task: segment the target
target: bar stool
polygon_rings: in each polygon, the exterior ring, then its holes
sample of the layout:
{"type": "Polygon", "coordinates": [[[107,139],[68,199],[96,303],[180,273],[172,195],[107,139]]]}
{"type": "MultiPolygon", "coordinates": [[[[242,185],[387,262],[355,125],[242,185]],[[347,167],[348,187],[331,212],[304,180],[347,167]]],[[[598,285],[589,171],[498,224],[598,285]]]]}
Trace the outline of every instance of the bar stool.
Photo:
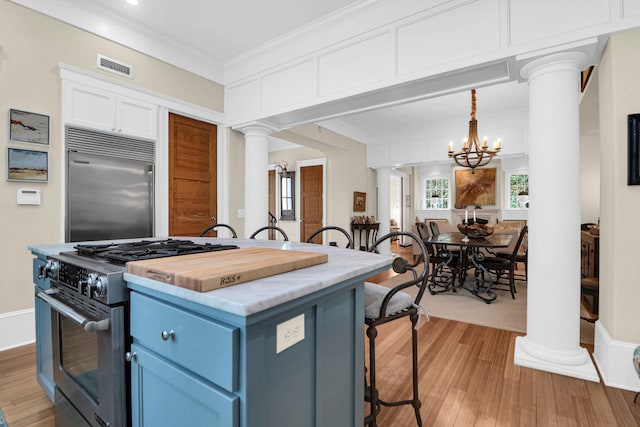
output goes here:
{"type": "Polygon", "coordinates": [[[289,241],[289,239],[287,235],[284,230],[276,226],[265,226],[256,230],[249,238],[252,239],[256,239],[256,236],[263,231],[267,230],[279,232],[281,236],[284,241],[289,241]]]}
{"type": "Polygon", "coordinates": [[[391,406],[409,405],[413,407],[418,427],[422,425],[420,412],[421,402],[419,398],[418,377],[418,343],[417,330],[420,314],[426,315],[426,311],[419,304],[427,286],[429,260],[426,248],[421,239],[413,233],[405,232],[392,232],[380,238],[371,246],[370,251],[378,253],[378,248],[382,242],[403,236],[407,236],[415,241],[419,245],[424,261],[424,267],[420,273],[418,268],[422,263],[420,257],[417,262],[411,262],[402,257],[398,256],[393,259],[392,266],[393,271],[399,274],[411,272],[410,277],[407,281],[390,288],[365,281],[365,318],[366,332],[369,342],[369,368],[365,380],[365,401],[369,402],[370,412],[364,419],[364,425],[371,427],[377,427],[377,418],[382,406],[391,406]],[[412,329],[412,398],[406,400],[388,401],[380,398],[376,380],[376,373],[375,346],[378,326],[401,318],[409,318],[412,329]],[[418,288],[417,295],[413,298],[402,290],[414,286],[418,288]]]}
{"type": "MultiPolygon", "coordinates": [[[[336,226],[325,226],[315,231],[307,238],[306,243],[318,243],[313,241],[319,236],[322,241],[322,236],[331,232],[331,231],[335,231],[342,234],[346,240],[346,248],[350,249],[354,249],[354,243],[352,238],[346,230],[340,227],[336,226]]],[[[337,242],[330,241],[329,244],[331,246],[338,246],[337,242]]]]}

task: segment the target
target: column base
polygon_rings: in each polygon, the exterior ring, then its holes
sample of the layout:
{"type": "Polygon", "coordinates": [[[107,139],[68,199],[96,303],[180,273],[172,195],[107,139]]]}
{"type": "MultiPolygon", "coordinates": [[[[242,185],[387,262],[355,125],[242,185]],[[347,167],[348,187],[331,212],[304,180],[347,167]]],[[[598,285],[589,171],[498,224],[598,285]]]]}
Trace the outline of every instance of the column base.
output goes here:
{"type": "Polygon", "coordinates": [[[526,336],[522,337],[516,337],[514,359],[516,365],[568,376],[595,382],[601,382],[596,369],[586,349],[580,348],[574,353],[567,355],[563,354],[559,355],[551,350],[545,349],[528,342],[526,336]]]}

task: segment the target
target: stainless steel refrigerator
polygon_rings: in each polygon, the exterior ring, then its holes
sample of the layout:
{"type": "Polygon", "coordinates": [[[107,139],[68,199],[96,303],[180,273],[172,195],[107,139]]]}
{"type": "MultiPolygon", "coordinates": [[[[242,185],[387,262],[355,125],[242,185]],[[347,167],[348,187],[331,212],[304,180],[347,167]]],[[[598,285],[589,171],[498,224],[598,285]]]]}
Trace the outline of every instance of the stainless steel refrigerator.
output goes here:
{"type": "Polygon", "coordinates": [[[132,159],[130,155],[115,150],[109,155],[83,152],[72,149],[67,151],[67,196],[66,219],[66,242],[152,237],[154,233],[154,163],[147,160],[132,159]]]}

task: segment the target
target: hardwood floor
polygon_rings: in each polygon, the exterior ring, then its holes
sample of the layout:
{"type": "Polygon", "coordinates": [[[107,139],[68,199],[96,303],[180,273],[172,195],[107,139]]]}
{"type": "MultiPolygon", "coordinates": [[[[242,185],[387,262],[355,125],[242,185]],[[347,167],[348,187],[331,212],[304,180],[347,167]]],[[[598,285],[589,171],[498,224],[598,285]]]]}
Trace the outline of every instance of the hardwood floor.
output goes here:
{"type": "MultiPolygon", "coordinates": [[[[429,322],[422,322],[419,328],[420,394],[422,405],[421,413],[425,426],[453,426],[476,425],[501,426],[640,426],[640,404],[633,404],[634,393],[606,386],[602,383],[596,383],[517,366],[513,363],[515,337],[522,334],[432,317],[429,322]]],[[[406,322],[392,322],[379,328],[376,350],[379,356],[377,380],[382,399],[410,398],[410,323],[406,322]]],[[[413,410],[408,406],[391,408],[383,407],[379,416],[379,426],[415,426],[413,410]]]]}
{"type": "Polygon", "coordinates": [[[49,427],[54,426],[54,413],[52,405],[38,384],[36,378],[35,343],[13,349],[0,352],[0,408],[3,412],[9,427],[49,427]]]}
{"type": "MultiPolygon", "coordinates": [[[[591,382],[516,366],[513,362],[514,341],[517,333],[432,317],[429,322],[422,321],[419,327],[420,395],[422,403],[421,415],[425,426],[618,426],[623,427],[640,426],[640,403],[633,405],[634,393],[591,382]]],[[[0,352],[0,405],[10,427],[54,427],[53,408],[36,381],[35,344],[0,352]]],[[[410,324],[408,319],[380,326],[377,344],[377,378],[382,399],[404,398],[410,396],[410,324]]],[[[395,427],[416,426],[413,410],[407,406],[392,408],[383,407],[378,419],[380,427],[395,427]]]]}
{"type": "MultiPolygon", "coordinates": [[[[513,362],[514,341],[517,333],[431,317],[430,322],[421,322],[419,329],[420,391],[422,403],[421,413],[425,426],[458,426],[471,425],[504,426],[640,426],[640,404],[633,404],[634,392],[607,387],[601,384],[515,366],[513,362]]],[[[0,352],[0,405],[10,427],[54,427],[53,408],[35,380],[35,345],[29,345],[0,352]]],[[[378,357],[378,379],[381,398],[410,396],[410,327],[408,321],[384,325],[380,328],[377,345],[378,357]]],[[[416,426],[412,408],[405,406],[393,408],[382,408],[379,418],[380,427],[395,427],[416,426]]]]}

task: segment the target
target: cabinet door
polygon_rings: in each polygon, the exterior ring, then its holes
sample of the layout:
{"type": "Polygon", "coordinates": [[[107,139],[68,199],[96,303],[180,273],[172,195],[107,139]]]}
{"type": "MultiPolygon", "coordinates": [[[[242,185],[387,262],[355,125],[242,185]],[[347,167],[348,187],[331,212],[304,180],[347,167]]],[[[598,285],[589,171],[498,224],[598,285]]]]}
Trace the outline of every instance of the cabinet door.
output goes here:
{"type": "Polygon", "coordinates": [[[132,427],[148,426],[235,427],[239,426],[239,401],[237,396],[225,392],[193,375],[137,344],[132,344],[131,351],[132,356],[131,367],[131,387],[132,427]]]}
{"type": "Polygon", "coordinates": [[[151,139],[155,139],[157,126],[157,109],[156,105],[133,99],[118,96],[116,104],[116,132],[133,136],[151,139]]]}
{"type": "Polygon", "coordinates": [[[67,120],[70,123],[94,129],[107,131],[125,135],[150,139],[155,139],[157,134],[157,105],[132,98],[126,97],[94,87],[79,85],[73,85],[70,89],[70,104],[66,108],[71,112],[67,120]]]}
{"type": "MultiPolygon", "coordinates": [[[[54,393],[55,385],[53,375],[52,331],[51,318],[51,309],[49,305],[36,297],[35,302],[36,351],[37,380],[51,402],[54,403],[54,393]]],[[[37,258],[33,260],[33,276],[35,285],[35,293],[49,288],[49,279],[38,278],[38,267],[43,266],[46,262],[37,258]]]]}
{"type": "Polygon", "coordinates": [[[69,121],[75,124],[86,127],[102,130],[116,132],[116,119],[115,114],[116,98],[114,94],[94,88],[79,85],[71,87],[71,100],[69,121]]]}

